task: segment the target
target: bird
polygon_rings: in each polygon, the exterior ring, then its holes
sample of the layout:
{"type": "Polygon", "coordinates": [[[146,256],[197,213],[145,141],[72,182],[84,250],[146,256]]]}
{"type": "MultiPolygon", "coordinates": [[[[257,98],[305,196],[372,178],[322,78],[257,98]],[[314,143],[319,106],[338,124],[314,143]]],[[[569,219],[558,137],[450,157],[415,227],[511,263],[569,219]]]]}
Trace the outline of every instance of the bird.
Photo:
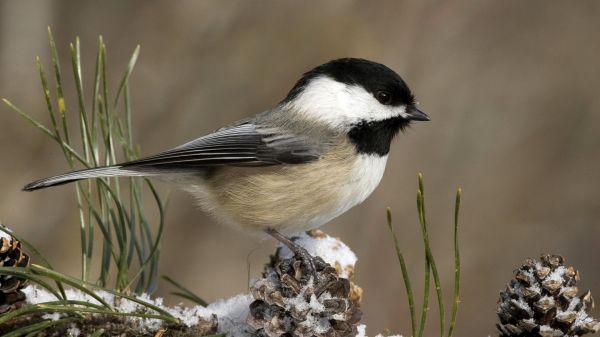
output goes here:
{"type": "Polygon", "coordinates": [[[413,94],[401,76],[383,64],[359,58],[338,58],[320,65],[304,73],[287,94],[275,107],[158,154],[116,165],[74,171],[35,181],[26,185],[23,190],[31,191],[90,178],[132,176],[155,178],[169,182],[192,194],[202,208],[222,222],[252,233],[267,233],[288,247],[314,269],[312,257],[287,236],[319,227],[364,201],[377,187],[383,176],[392,141],[397,134],[416,121],[430,121],[429,116],[418,108],[413,94]]]}

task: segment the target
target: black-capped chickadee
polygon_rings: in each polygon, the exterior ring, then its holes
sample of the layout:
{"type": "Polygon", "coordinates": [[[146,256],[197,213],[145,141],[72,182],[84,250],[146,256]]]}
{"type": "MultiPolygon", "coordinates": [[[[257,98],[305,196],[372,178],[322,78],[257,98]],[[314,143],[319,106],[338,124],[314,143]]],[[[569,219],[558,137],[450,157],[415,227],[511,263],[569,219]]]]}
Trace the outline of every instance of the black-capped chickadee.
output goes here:
{"type": "Polygon", "coordinates": [[[156,177],[173,182],[196,197],[203,208],[223,222],[249,231],[264,231],[289,245],[289,240],[279,233],[291,234],[321,226],[366,199],[378,185],[383,175],[392,138],[413,121],[428,121],[429,117],[417,108],[411,91],[399,75],[384,65],[362,59],[344,58],[331,61],[306,72],[285,97],[275,108],[217,130],[212,133],[156,155],[117,165],[77,171],[35,181],[25,186],[24,190],[29,191],[89,178],[124,176],[156,177]]]}

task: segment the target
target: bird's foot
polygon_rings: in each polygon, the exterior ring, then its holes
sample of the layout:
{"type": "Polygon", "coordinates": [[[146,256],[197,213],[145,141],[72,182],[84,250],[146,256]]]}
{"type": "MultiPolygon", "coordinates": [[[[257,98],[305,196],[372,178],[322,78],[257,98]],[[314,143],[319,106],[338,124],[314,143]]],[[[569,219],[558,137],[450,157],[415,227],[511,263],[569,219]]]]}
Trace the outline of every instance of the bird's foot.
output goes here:
{"type": "Polygon", "coordinates": [[[318,275],[317,269],[323,269],[327,264],[319,257],[315,257],[310,254],[305,248],[297,244],[289,238],[283,235],[277,231],[273,229],[266,229],[265,232],[290,249],[296,258],[297,258],[304,264],[307,269],[308,275],[312,276],[317,285],[320,281],[318,275]]]}

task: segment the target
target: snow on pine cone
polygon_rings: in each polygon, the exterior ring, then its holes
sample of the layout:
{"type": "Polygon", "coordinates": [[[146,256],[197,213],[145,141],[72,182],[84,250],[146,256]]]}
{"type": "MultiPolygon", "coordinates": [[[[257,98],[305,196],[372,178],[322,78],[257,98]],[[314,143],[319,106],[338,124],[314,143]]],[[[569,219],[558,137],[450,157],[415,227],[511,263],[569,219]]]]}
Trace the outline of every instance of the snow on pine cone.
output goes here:
{"type": "Polygon", "coordinates": [[[266,336],[270,337],[287,336],[307,337],[312,336],[329,336],[333,337],[352,336],[357,335],[357,325],[362,314],[359,308],[361,289],[339,274],[346,276],[349,267],[353,268],[354,260],[351,266],[347,265],[341,268],[344,263],[334,262],[331,259],[335,252],[327,252],[326,247],[336,247],[344,253],[344,249],[353,254],[341,241],[330,237],[319,231],[312,231],[300,238],[295,238],[296,242],[300,242],[312,254],[316,251],[321,251],[330,264],[317,256],[315,266],[319,279],[315,282],[302,262],[294,256],[288,256],[287,248],[279,248],[265,268],[262,279],[255,282],[250,290],[255,300],[251,303],[247,322],[256,329],[255,336],[266,336]],[[330,263],[334,263],[338,268],[338,272],[330,263]],[[331,240],[338,242],[333,246],[331,240]]]}
{"type": "MultiPolygon", "coordinates": [[[[25,295],[21,291],[27,284],[27,280],[15,276],[3,274],[0,273],[0,314],[17,308],[25,303],[25,295]]],[[[29,264],[29,256],[23,252],[20,242],[13,237],[0,237],[0,267],[27,267],[29,264]]]]}
{"type": "Polygon", "coordinates": [[[515,277],[504,291],[500,292],[500,298],[497,313],[501,322],[497,325],[501,337],[531,337],[535,336],[550,337],[573,337],[596,332],[600,329],[600,323],[595,319],[589,316],[588,312],[594,305],[590,291],[578,297],[577,295],[578,289],[576,285],[579,279],[579,273],[571,266],[565,266],[562,256],[545,254],[541,256],[540,260],[528,259],[516,272],[515,277]]]}

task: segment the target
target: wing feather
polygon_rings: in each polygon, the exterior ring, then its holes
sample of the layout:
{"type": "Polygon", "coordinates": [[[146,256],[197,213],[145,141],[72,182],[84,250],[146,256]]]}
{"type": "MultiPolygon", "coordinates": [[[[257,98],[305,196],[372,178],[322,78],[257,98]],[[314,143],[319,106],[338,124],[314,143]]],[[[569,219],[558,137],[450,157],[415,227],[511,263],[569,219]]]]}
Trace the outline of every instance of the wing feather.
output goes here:
{"type": "Polygon", "coordinates": [[[122,164],[123,168],[133,169],[140,168],[147,168],[184,170],[207,166],[235,165],[240,166],[257,166],[283,164],[296,164],[308,162],[317,159],[320,154],[318,147],[310,143],[306,137],[299,136],[288,130],[272,127],[261,130],[255,125],[249,122],[220,129],[215,132],[159,154],[122,164]]]}

